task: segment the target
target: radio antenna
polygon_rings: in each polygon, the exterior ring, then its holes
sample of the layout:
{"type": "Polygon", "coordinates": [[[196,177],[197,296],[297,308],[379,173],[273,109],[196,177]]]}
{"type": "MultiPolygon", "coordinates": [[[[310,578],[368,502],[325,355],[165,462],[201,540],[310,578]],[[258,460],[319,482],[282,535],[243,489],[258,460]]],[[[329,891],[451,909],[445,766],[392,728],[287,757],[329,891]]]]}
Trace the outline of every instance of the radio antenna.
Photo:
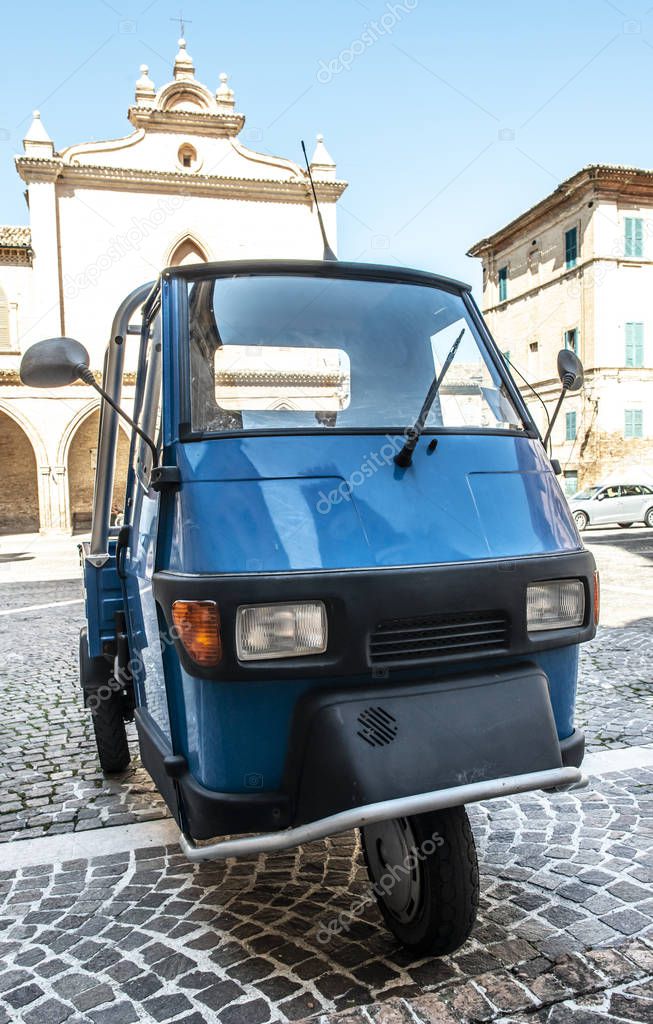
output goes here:
{"type": "Polygon", "coordinates": [[[323,260],[328,261],[337,261],[337,257],[331,248],[328,241],[317,197],[314,183],[310,166],[304,141],[301,139],[301,145],[311,186],[316,211],[323,242],[323,260]]]}

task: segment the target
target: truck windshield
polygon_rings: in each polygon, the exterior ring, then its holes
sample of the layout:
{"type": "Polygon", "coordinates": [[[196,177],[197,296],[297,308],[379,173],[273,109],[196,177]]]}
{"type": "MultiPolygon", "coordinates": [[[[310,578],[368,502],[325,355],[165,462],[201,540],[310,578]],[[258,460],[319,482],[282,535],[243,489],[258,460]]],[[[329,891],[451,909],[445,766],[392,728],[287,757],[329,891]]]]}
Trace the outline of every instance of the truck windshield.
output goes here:
{"type": "Polygon", "coordinates": [[[211,434],[238,431],[365,430],[402,431],[416,420],[430,382],[440,370],[455,339],[465,327],[464,335],[425,424],[425,429],[524,430],[524,423],[514,405],[501,373],[490,357],[459,293],[426,285],[345,277],[328,278],[286,274],[205,278],[188,281],[190,390],[193,433],[211,434]]]}

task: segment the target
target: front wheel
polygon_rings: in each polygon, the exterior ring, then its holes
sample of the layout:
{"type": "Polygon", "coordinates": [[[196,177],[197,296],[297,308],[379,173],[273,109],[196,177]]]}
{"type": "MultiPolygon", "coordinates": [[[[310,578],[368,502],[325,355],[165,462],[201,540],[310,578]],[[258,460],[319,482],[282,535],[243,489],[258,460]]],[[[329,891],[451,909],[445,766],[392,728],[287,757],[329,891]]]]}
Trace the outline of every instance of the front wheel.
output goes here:
{"type": "Polygon", "coordinates": [[[653,506],[647,510],[644,517],[644,521],[646,526],[653,529],[653,506]]]}
{"type": "Polygon", "coordinates": [[[574,514],[574,519],[577,527],[581,532],[587,528],[589,522],[589,518],[585,512],[579,511],[574,514]]]}
{"type": "Polygon", "coordinates": [[[459,948],[470,935],[476,919],[479,895],[479,879],[475,843],[465,808],[460,806],[366,826],[361,830],[363,853],[375,896],[387,927],[404,946],[417,956],[449,954],[459,948]]]}

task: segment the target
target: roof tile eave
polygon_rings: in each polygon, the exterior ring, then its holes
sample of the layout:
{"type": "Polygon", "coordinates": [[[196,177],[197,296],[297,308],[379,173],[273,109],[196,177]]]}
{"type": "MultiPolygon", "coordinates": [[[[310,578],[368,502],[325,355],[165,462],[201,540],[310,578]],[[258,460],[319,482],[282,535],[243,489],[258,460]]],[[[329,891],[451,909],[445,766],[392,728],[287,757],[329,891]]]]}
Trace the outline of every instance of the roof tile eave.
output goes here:
{"type": "Polygon", "coordinates": [[[18,249],[22,248],[26,249],[31,248],[31,230],[29,226],[0,225],[0,247],[5,248],[18,249]]]}
{"type": "Polygon", "coordinates": [[[563,181],[551,192],[494,232],[471,245],[465,255],[472,257],[481,256],[487,249],[491,248],[504,238],[508,238],[519,226],[524,226],[546,212],[558,202],[570,197],[571,192],[584,185],[588,185],[600,178],[605,178],[611,175],[619,176],[625,174],[653,179],[653,169],[639,168],[635,166],[601,163],[594,163],[585,165],[563,181]]]}

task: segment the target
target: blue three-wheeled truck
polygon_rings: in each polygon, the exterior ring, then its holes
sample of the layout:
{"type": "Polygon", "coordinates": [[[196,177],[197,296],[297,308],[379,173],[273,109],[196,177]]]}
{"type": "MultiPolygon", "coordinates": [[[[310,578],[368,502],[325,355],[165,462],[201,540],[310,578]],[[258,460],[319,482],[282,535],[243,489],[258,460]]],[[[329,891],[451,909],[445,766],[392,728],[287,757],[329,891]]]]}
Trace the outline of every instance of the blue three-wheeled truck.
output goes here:
{"type": "MultiPolygon", "coordinates": [[[[466,285],[423,272],[342,262],[260,261],[173,267],[126,298],[115,315],[100,389],[81,343],[63,337],[38,343],[22,357],[23,382],[49,388],[80,379],[103,392],[91,541],[83,550],[87,624],[80,637],[81,682],[105,772],[123,772],[130,761],[124,722],[135,719],[142,760],[179,825],[182,849],[192,861],[280,850],[356,827],[382,915],[393,934],[415,954],[452,952],[468,937],[478,903],[478,868],[465,803],[537,789],[565,789],[582,783],[583,734],[573,727],[579,644],[595,635],[599,585],[593,558],[583,547],[539,433],[466,285]],[[119,414],[129,420],[132,438],[123,526],[109,525],[119,414]],[[140,311],[140,351],[132,418],[120,406],[126,344],[140,311]]],[[[582,385],[582,368],[571,352],[558,359],[563,394],[582,385]]]]}

